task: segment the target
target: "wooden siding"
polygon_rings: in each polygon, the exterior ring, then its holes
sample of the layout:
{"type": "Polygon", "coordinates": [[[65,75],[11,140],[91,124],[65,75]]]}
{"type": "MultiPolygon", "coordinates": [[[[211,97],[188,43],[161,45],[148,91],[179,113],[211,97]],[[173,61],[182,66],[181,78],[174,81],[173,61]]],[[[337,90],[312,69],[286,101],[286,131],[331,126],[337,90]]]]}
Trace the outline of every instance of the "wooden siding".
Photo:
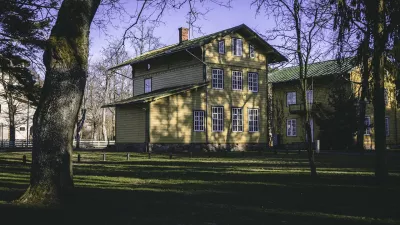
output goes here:
{"type": "MultiPolygon", "coordinates": [[[[150,142],[154,144],[161,143],[206,143],[206,136],[208,132],[209,143],[267,143],[267,90],[266,67],[266,57],[262,54],[257,52],[257,45],[255,49],[255,58],[249,58],[249,42],[236,33],[224,37],[226,54],[219,54],[217,46],[219,38],[205,45],[205,56],[207,80],[211,82],[211,72],[213,68],[219,68],[224,70],[224,90],[218,90],[212,89],[212,84],[206,87],[161,99],[150,104],[150,142]],[[206,114],[206,131],[198,132],[193,131],[193,110],[206,110],[206,88],[208,92],[208,110],[206,114]],[[212,132],[212,126],[211,111],[213,106],[224,106],[224,132],[212,132]],[[232,120],[231,115],[232,107],[241,107],[243,111],[243,132],[232,132],[232,120]],[[259,112],[259,132],[249,132],[248,113],[249,108],[257,108],[259,112]],[[232,73],[235,69],[242,72],[243,80],[243,91],[232,91],[232,73]],[[242,38],[243,42],[243,56],[233,56],[231,48],[231,37],[242,38]],[[248,72],[258,72],[259,83],[258,92],[254,93],[248,90],[248,72]]],[[[135,80],[134,95],[144,94],[144,79],[152,77],[153,91],[161,88],[199,82],[203,82],[203,64],[186,52],[174,55],[175,59],[164,57],[149,62],[151,69],[146,71],[146,63],[135,65],[135,80]]],[[[201,52],[193,50],[196,56],[202,60],[201,52]]]]}
{"type": "MultiPolygon", "coordinates": [[[[289,82],[273,84],[272,92],[273,94],[274,107],[283,107],[283,113],[281,116],[282,124],[277,124],[276,112],[273,108],[273,133],[281,133],[281,144],[291,144],[305,141],[304,119],[301,115],[295,114],[291,114],[289,111],[289,106],[287,106],[287,92],[296,92],[296,104],[301,104],[301,91],[299,82],[293,81],[294,82],[289,82]],[[287,120],[291,119],[296,119],[296,126],[297,136],[287,136],[287,120]],[[281,132],[277,132],[278,126],[281,126],[280,131],[281,132]],[[276,105],[276,101],[281,102],[276,105]]],[[[318,103],[323,107],[329,107],[328,102],[329,95],[329,91],[334,84],[327,81],[315,80],[313,83],[313,102],[318,103]]],[[[320,131],[319,127],[314,119],[314,141],[318,139],[320,131]]]]}
{"type": "Polygon", "coordinates": [[[266,57],[262,54],[257,51],[257,46],[255,46],[255,57],[250,59],[249,52],[249,45],[252,43],[244,38],[238,33],[233,34],[224,36],[224,37],[217,38],[208,44],[205,45],[206,54],[205,55],[205,61],[208,63],[230,65],[235,65],[233,66],[252,68],[266,69],[266,57]],[[243,43],[243,56],[234,56],[232,50],[232,38],[238,38],[242,39],[243,43]],[[223,40],[225,41],[225,54],[220,54],[218,51],[218,41],[223,40]]]}
{"type": "MultiPolygon", "coordinates": [[[[282,144],[290,144],[298,142],[305,142],[304,119],[299,115],[289,113],[289,107],[286,106],[286,92],[296,91],[297,104],[301,103],[299,84],[294,82],[286,82],[284,83],[279,83],[273,84],[273,89],[272,89],[274,101],[283,101],[283,122],[281,130],[282,140],[281,138],[282,144]],[[286,121],[289,119],[297,119],[297,136],[293,137],[286,134],[286,121]]],[[[386,107],[386,115],[389,119],[389,135],[386,139],[387,145],[396,145],[400,134],[395,130],[400,124],[397,118],[399,114],[399,110],[397,110],[397,103],[395,100],[395,85],[393,76],[387,76],[385,80],[385,86],[388,90],[388,104],[386,107]]],[[[328,82],[319,82],[316,78],[314,81],[314,102],[319,102],[325,107],[329,107],[328,102],[330,90],[333,84],[328,82]]],[[[348,87],[357,97],[360,93],[360,84],[354,83],[361,81],[360,71],[359,68],[355,68],[350,74],[350,79],[353,83],[349,82],[348,87]]],[[[364,135],[364,145],[366,149],[374,149],[374,130],[372,127],[371,131],[371,135],[364,135]]],[[[366,112],[366,116],[370,116],[372,125],[374,118],[372,101],[367,105],[366,112]]],[[[314,120],[314,140],[319,139],[319,127],[314,120]]],[[[276,133],[276,115],[274,115],[273,124],[273,133],[276,133]]]]}
{"type": "Polygon", "coordinates": [[[267,131],[266,127],[267,117],[267,90],[266,71],[259,68],[240,67],[209,63],[209,67],[207,69],[207,78],[211,80],[212,68],[224,69],[224,89],[222,90],[212,89],[212,82],[208,87],[209,94],[208,111],[209,116],[207,122],[208,123],[209,141],[211,143],[267,143],[267,131]],[[223,132],[212,132],[212,126],[211,111],[213,106],[224,106],[224,128],[223,132]],[[232,107],[238,107],[242,108],[243,116],[243,132],[232,132],[232,107]],[[248,119],[248,108],[255,108],[259,109],[259,132],[249,132],[248,119]],[[254,72],[258,73],[259,81],[259,91],[254,93],[248,90],[248,72],[254,72]],[[232,90],[232,71],[241,71],[243,78],[243,90],[232,90]]]}
{"type": "Polygon", "coordinates": [[[145,110],[143,110],[143,107],[137,106],[116,106],[116,144],[127,143],[145,143],[145,110]]]}
{"type": "MultiPolygon", "coordinates": [[[[159,89],[181,85],[197,83],[203,82],[203,64],[197,59],[193,56],[186,52],[182,52],[171,55],[148,61],[149,62],[134,65],[135,70],[134,87],[134,96],[139,95],[144,93],[144,79],[152,78],[152,90],[154,91],[159,89]],[[151,69],[147,70],[147,64],[150,64],[150,68],[151,69]]],[[[198,51],[194,50],[193,51],[197,57],[201,58],[201,55],[198,55],[198,51]]]]}
{"type": "MultiPolygon", "coordinates": [[[[388,103],[386,106],[386,115],[389,119],[389,135],[386,139],[386,145],[396,145],[399,138],[399,134],[396,129],[396,119],[398,124],[398,118],[397,120],[399,110],[397,108],[397,103],[395,95],[396,88],[395,81],[396,77],[392,74],[388,73],[385,77],[385,81],[384,85],[388,92],[388,103]]],[[[372,127],[371,131],[371,135],[365,135],[364,139],[364,144],[367,149],[374,149],[374,130],[372,127]]],[[[371,102],[368,103],[366,107],[366,116],[370,116],[372,125],[374,122],[374,108],[372,102],[372,94],[371,97],[371,102]]],[[[352,71],[350,76],[351,80],[357,82],[361,82],[361,73],[360,68],[357,68],[352,71]]],[[[353,92],[356,96],[360,96],[361,92],[360,85],[361,84],[353,83],[353,92]]],[[[372,76],[370,79],[370,83],[372,83],[372,76]]],[[[372,90],[372,87],[369,88],[372,90]]]]}
{"type": "Polygon", "coordinates": [[[150,104],[150,143],[205,143],[206,139],[206,131],[198,132],[193,131],[193,110],[206,110],[205,90],[205,86],[188,92],[175,95],[160,99],[150,104]]]}

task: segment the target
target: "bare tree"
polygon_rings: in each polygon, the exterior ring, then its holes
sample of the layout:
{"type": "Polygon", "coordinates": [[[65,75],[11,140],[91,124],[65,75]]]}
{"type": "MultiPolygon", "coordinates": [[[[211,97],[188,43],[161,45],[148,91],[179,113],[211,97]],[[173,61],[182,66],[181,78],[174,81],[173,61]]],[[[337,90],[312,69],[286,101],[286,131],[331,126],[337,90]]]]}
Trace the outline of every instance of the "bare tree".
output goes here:
{"type": "Polygon", "coordinates": [[[154,32],[157,26],[149,25],[145,20],[141,19],[137,27],[134,31],[131,31],[131,45],[133,46],[135,53],[136,56],[139,56],[148,51],[150,51],[159,48],[163,46],[160,41],[160,37],[155,37],[154,32]]]}
{"type": "Polygon", "coordinates": [[[323,55],[324,31],[330,20],[331,14],[331,10],[328,1],[306,0],[256,0],[251,3],[257,7],[257,14],[264,10],[266,14],[272,14],[275,19],[275,23],[276,27],[272,30],[268,32],[267,38],[271,40],[280,39],[282,44],[275,46],[287,54],[293,64],[299,65],[299,85],[301,92],[301,104],[305,111],[304,118],[304,122],[305,132],[307,136],[307,149],[310,168],[311,172],[311,176],[317,176],[316,166],[314,160],[314,152],[312,146],[310,119],[310,104],[307,104],[307,99],[306,95],[309,85],[307,82],[309,78],[308,73],[308,65],[317,60],[323,55]]]}

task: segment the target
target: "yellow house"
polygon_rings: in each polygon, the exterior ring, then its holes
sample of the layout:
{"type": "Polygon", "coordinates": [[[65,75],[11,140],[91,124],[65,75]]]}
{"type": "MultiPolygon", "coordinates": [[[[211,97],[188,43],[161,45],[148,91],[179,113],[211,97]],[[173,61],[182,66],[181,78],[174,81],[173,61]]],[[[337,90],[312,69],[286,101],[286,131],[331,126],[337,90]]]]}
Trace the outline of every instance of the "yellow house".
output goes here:
{"type": "MultiPolygon", "coordinates": [[[[269,73],[269,81],[272,87],[273,99],[273,123],[272,129],[275,144],[279,143],[284,148],[300,148],[306,140],[304,125],[304,111],[300,95],[299,68],[296,66],[282,69],[269,73]]],[[[328,101],[330,92],[336,82],[340,82],[348,92],[354,93],[356,98],[359,98],[361,93],[361,74],[359,66],[355,64],[353,58],[346,58],[339,65],[336,60],[332,60],[310,64],[308,68],[308,80],[307,101],[310,105],[311,115],[315,114],[318,110],[324,107],[330,107],[328,101]]],[[[399,134],[397,130],[398,125],[398,113],[396,95],[395,77],[393,73],[386,72],[385,81],[386,123],[386,142],[389,147],[398,145],[399,134]]],[[[367,149],[374,149],[374,134],[373,123],[374,119],[373,112],[373,106],[371,101],[367,101],[366,110],[365,125],[372,125],[366,129],[364,137],[364,147],[367,149]]],[[[315,118],[311,118],[310,122],[313,142],[320,139],[320,128],[315,121],[315,118]]],[[[357,140],[355,135],[354,140],[357,140]]]]}
{"type": "Polygon", "coordinates": [[[111,70],[130,65],[132,69],[133,89],[133,97],[104,106],[116,108],[116,145],[118,150],[133,150],[146,151],[205,149],[215,151],[220,149],[237,150],[266,148],[269,138],[267,123],[267,103],[268,89],[267,72],[268,64],[287,60],[245,24],[188,41],[188,28],[179,28],[179,43],[149,52],[114,67],[111,70]]]}

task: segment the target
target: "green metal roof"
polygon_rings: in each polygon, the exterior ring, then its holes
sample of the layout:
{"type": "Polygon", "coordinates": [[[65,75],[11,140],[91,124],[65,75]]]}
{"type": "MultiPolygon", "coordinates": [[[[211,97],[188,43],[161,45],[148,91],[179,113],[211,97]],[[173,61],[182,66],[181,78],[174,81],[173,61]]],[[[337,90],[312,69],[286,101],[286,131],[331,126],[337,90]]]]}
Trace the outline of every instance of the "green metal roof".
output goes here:
{"type": "MultiPolygon", "coordinates": [[[[355,61],[353,57],[343,59],[339,64],[337,60],[331,60],[310,64],[308,66],[308,72],[307,77],[318,77],[332,75],[337,75],[349,72],[356,66],[355,61]]],[[[280,69],[269,74],[268,79],[269,83],[277,83],[290,81],[299,79],[299,66],[291,67],[280,69]]]]}
{"type": "Polygon", "coordinates": [[[165,88],[146,93],[129,98],[123,100],[108,104],[102,106],[102,108],[119,106],[120,105],[136,104],[140,103],[144,103],[156,100],[162,98],[177,94],[184,92],[201,87],[208,85],[209,82],[203,82],[203,83],[184,85],[177,86],[173,87],[165,88]]]}
{"type": "Polygon", "coordinates": [[[112,70],[124,66],[144,61],[150,59],[173,53],[201,46],[209,42],[218,37],[227,35],[227,34],[235,32],[241,30],[245,31],[252,36],[263,45],[273,51],[269,52],[275,57],[269,62],[276,62],[287,61],[287,59],[276,50],[263,39],[255,32],[246,25],[243,24],[224,30],[197,38],[191,40],[183,41],[182,43],[178,43],[147,52],[139,56],[132,59],[126,61],[120,64],[110,68],[107,70],[112,70]]]}

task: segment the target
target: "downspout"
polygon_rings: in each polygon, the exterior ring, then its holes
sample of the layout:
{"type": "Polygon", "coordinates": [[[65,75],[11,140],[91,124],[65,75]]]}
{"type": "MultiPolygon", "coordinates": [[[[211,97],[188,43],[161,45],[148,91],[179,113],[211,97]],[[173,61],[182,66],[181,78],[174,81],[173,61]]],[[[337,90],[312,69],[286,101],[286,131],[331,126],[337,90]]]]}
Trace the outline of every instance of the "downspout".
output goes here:
{"type": "Polygon", "coordinates": [[[132,71],[132,79],[131,77],[132,81],[132,98],[134,95],[134,83],[135,73],[135,69],[133,65],[134,64],[131,65],[132,71]]]}
{"type": "MultiPolygon", "coordinates": [[[[209,141],[208,130],[208,84],[206,87],[206,101],[205,122],[206,141],[206,144],[208,150],[209,141]]],[[[205,49],[204,45],[200,48],[202,48],[202,54],[203,72],[203,81],[206,82],[207,80],[207,64],[203,61],[205,61],[205,49]]]]}
{"type": "MultiPolygon", "coordinates": [[[[192,53],[187,49],[184,50],[188,53],[203,64],[203,82],[206,82],[207,80],[207,65],[205,62],[205,48],[203,44],[201,47],[202,55],[202,59],[200,59],[195,55],[192,53]]],[[[209,141],[208,132],[208,94],[208,86],[206,86],[206,100],[205,121],[206,142],[208,148],[209,141]]]]}
{"type": "Polygon", "coordinates": [[[397,99],[397,92],[395,89],[395,111],[394,109],[395,113],[394,111],[395,117],[395,144],[397,147],[398,143],[398,132],[397,128],[398,130],[397,117],[398,104],[397,99]]]}
{"type": "Polygon", "coordinates": [[[270,114],[269,110],[270,108],[269,104],[270,104],[268,100],[269,98],[269,93],[268,76],[268,59],[267,55],[265,55],[266,59],[266,95],[267,99],[266,103],[266,110],[267,120],[266,127],[267,133],[266,131],[267,151],[270,147],[270,114]]]}

